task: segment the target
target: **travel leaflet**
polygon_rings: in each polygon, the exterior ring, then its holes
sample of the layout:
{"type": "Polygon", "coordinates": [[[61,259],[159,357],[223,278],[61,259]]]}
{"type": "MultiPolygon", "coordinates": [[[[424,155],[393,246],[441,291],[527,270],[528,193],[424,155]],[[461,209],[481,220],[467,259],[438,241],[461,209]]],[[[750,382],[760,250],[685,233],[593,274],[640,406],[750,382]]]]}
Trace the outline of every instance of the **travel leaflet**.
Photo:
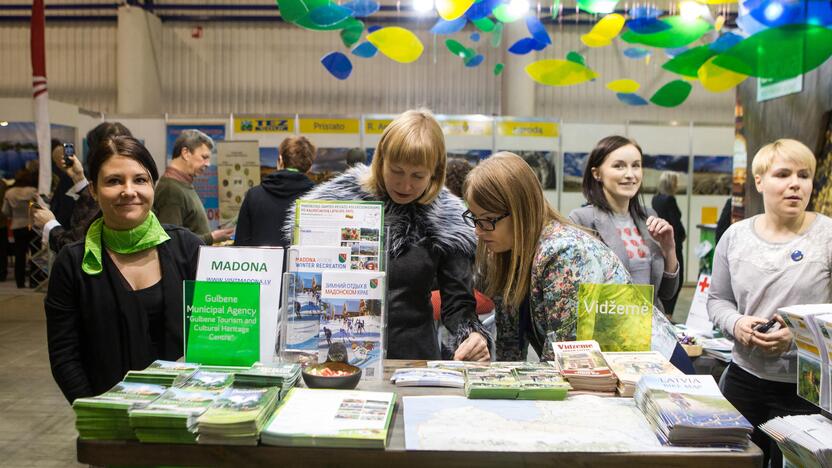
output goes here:
{"type": "Polygon", "coordinates": [[[384,208],[381,202],[309,200],[298,200],[296,204],[293,237],[293,244],[307,246],[343,247],[350,249],[350,269],[384,271],[384,208]]]}
{"type": "Polygon", "coordinates": [[[385,272],[369,272],[351,271],[349,272],[326,272],[322,273],[320,327],[318,339],[319,361],[325,361],[331,345],[338,343],[344,344],[347,350],[349,363],[362,369],[362,379],[381,379],[383,375],[383,342],[385,319],[384,315],[385,281],[385,272]]]}
{"type": "Polygon", "coordinates": [[[777,309],[785,323],[791,328],[798,351],[797,362],[798,395],[815,405],[824,408],[829,408],[830,400],[828,374],[824,371],[828,364],[828,359],[820,329],[813,316],[832,313],[832,304],[810,304],[785,307],[777,309]]]}

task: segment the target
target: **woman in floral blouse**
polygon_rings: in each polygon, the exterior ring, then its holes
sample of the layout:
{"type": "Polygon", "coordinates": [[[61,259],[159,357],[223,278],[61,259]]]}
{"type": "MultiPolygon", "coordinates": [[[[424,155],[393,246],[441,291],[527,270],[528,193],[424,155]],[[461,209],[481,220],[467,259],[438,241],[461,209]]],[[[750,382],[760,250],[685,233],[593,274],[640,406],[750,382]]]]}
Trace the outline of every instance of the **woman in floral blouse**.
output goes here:
{"type": "Polygon", "coordinates": [[[542,359],[553,359],[553,354],[546,335],[553,331],[558,341],[574,340],[576,333],[576,315],[578,288],[581,283],[630,283],[630,277],[620,260],[608,247],[570,222],[548,204],[536,176],[524,160],[515,154],[502,152],[488,158],[472,170],[465,181],[464,197],[470,208],[463,216],[474,229],[478,239],[476,262],[485,293],[493,297],[501,297],[496,306],[497,331],[496,358],[501,361],[525,360],[529,343],[542,359]]]}

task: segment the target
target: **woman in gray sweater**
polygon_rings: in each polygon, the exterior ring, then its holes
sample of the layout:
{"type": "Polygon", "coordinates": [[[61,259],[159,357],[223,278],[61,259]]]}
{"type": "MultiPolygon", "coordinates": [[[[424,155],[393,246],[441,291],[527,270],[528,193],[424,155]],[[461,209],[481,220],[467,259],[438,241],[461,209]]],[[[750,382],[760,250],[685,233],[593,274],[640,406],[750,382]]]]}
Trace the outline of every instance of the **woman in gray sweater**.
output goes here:
{"type": "MultiPolygon", "coordinates": [[[[811,195],[816,162],[813,152],[796,140],[782,139],[763,147],[754,157],[752,169],[757,190],[763,195],[764,213],[736,223],[727,230],[716,248],[708,306],[710,318],[723,332],[734,340],[732,362],[726,371],[723,391],[725,396],[755,427],[777,416],[818,412],[816,408],[796,395],[796,353],[792,333],[776,312],[779,307],[799,304],[832,302],[832,219],[821,214],[805,211],[811,195]],[[774,317],[778,323],[766,333],[754,329],[774,317]]],[[[756,427],[751,440],[764,451],[764,466],[771,460],[771,466],[782,466],[782,456],[776,444],[756,427]]]]}

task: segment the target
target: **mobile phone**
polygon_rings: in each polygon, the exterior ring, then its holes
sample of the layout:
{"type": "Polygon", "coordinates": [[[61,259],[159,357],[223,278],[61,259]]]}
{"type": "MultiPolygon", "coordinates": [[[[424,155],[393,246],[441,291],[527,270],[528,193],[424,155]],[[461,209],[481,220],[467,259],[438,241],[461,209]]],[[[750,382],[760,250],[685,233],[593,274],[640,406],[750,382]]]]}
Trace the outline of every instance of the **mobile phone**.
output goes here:
{"type": "Polygon", "coordinates": [[[65,167],[71,167],[73,163],[70,157],[75,156],[75,149],[74,144],[70,143],[64,143],[63,146],[64,151],[63,162],[65,167]]]}
{"type": "Polygon", "coordinates": [[[760,332],[761,333],[765,333],[769,332],[772,327],[776,324],[778,323],[776,319],[773,318],[767,322],[763,324],[760,324],[755,327],[754,326],[754,331],[760,332]]]}

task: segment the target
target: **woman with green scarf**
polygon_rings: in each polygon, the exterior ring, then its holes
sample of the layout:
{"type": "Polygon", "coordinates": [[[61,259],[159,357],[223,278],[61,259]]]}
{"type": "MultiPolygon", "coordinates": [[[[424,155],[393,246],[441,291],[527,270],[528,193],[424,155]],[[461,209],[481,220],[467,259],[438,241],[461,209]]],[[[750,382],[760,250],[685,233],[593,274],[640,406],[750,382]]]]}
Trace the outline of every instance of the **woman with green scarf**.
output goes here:
{"type": "Polygon", "coordinates": [[[101,210],[101,216],[90,225],[84,240],[66,246],[59,252],[52,269],[45,304],[49,353],[53,377],[70,403],[77,398],[98,395],[108,390],[130,370],[144,368],[156,359],[175,360],[182,356],[182,280],[194,280],[200,240],[187,229],[161,225],[151,210],[158,173],[154,160],[142,143],[131,137],[114,137],[93,149],[89,159],[90,189],[101,210]]]}

